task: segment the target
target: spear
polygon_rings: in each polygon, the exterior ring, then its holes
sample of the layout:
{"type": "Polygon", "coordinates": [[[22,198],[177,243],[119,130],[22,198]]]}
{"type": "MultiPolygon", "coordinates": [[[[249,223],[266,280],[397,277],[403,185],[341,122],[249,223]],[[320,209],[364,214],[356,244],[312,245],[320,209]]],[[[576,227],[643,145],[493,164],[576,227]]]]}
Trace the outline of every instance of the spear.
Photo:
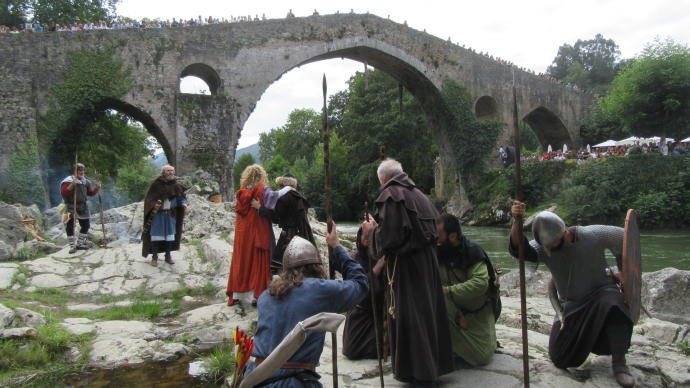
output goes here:
{"type": "MultiPolygon", "coordinates": [[[[380,384],[381,388],[384,388],[384,380],[383,373],[382,358],[380,344],[380,338],[378,327],[378,317],[377,319],[378,312],[376,306],[376,302],[374,292],[374,280],[377,275],[373,271],[375,264],[373,259],[369,255],[365,255],[369,257],[370,271],[370,288],[371,304],[374,327],[375,334],[375,338],[378,362],[380,380],[380,384]]],[[[365,220],[369,223],[368,203],[369,202],[365,201],[365,220]]]]}
{"type": "MultiPolygon", "coordinates": [[[[325,208],[327,223],[327,229],[330,234],[333,226],[332,211],[332,198],[330,168],[329,137],[329,133],[327,113],[327,83],[325,73],[324,73],[322,82],[323,96],[323,147],[324,169],[324,188],[325,208]]],[[[337,337],[335,332],[332,332],[332,339],[333,387],[338,388],[337,345],[337,337]]],[[[329,259],[329,278],[334,279],[335,272],[332,260],[333,254],[332,249],[329,245],[328,251],[329,259]]]]}
{"type": "MultiPolygon", "coordinates": [[[[103,238],[100,245],[103,248],[107,248],[106,233],[104,222],[104,210],[103,203],[100,191],[99,189],[98,196],[99,204],[100,218],[101,228],[102,230],[103,238]]],[[[98,175],[97,171],[94,170],[94,174],[96,179],[98,179],[98,175]]]]}
{"type": "MultiPolygon", "coordinates": [[[[521,321],[522,335],[523,363],[524,387],[529,388],[528,336],[527,330],[525,272],[524,253],[523,222],[522,216],[518,215],[515,220],[517,225],[519,238],[518,247],[519,274],[520,284],[521,321]]],[[[516,92],[515,79],[515,70],[513,67],[513,84],[512,88],[513,106],[512,117],[513,115],[513,126],[515,142],[515,189],[516,199],[521,202],[523,201],[523,196],[521,184],[520,154],[521,146],[520,136],[518,124],[518,116],[516,92]]]]}
{"type": "Polygon", "coordinates": [[[73,186],[72,192],[73,198],[72,218],[73,226],[73,247],[76,253],[77,241],[77,184],[76,180],[78,179],[77,176],[78,153],[75,149],[75,158],[73,170],[74,171],[73,180],[72,182],[73,186]]]}

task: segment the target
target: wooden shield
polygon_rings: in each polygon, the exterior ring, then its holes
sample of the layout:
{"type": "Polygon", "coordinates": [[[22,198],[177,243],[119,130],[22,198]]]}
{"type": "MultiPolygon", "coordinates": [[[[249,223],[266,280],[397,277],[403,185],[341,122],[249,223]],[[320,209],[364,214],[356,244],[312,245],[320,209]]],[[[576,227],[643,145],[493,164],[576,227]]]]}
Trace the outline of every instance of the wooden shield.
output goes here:
{"type": "Polygon", "coordinates": [[[629,209],[625,221],[624,236],[622,256],[622,277],[625,302],[629,308],[633,323],[637,323],[640,314],[641,304],[641,265],[640,234],[636,217],[636,213],[634,209],[629,209]]]}

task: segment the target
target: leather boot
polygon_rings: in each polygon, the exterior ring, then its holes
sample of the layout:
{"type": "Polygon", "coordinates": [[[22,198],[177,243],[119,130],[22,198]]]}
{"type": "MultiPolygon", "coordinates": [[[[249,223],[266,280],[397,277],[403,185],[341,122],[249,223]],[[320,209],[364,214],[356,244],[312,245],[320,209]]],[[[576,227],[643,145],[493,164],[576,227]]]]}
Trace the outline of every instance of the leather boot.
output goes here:
{"type": "Polygon", "coordinates": [[[79,235],[76,248],[79,250],[88,250],[89,248],[87,244],[87,239],[88,235],[84,233],[79,233],[79,235]]]}
{"type": "Polygon", "coordinates": [[[612,370],[616,379],[617,383],[623,387],[634,387],[635,381],[627,366],[625,354],[618,355],[612,355],[612,370]]]}
{"type": "Polygon", "coordinates": [[[175,263],[172,259],[171,254],[170,252],[166,252],[165,255],[165,262],[169,264],[173,264],[175,263]]]}
{"type": "Polygon", "coordinates": [[[70,249],[69,250],[69,254],[77,253],[76,252],[77,250],[73,236],[68,236],[69,240],[69,245],[70,249]]]}

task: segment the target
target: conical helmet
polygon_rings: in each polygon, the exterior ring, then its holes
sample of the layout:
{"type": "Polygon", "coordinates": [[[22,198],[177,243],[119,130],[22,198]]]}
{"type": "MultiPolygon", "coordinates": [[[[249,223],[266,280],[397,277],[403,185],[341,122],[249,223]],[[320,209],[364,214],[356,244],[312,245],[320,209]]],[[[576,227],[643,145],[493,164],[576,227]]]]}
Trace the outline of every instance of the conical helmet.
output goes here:
{"type": "Polygon", "coordinates": [[[317,249],[310,241],[298,236],[294,236],[286,248],[283,257],[283,268],[286,269],[294,268],[308,264],[321,264],[321,260],[317,249]]]}
{"type": "Polygon", "coordinates": [[[548,211],[542,211],[536,215],[532,224],[532,232],[535,239],[545,250],[549,256],[551,252],[546,247],[553,245],[563,237],[565,230],[565,223],[559,216],[552,212],[548,211]]]}

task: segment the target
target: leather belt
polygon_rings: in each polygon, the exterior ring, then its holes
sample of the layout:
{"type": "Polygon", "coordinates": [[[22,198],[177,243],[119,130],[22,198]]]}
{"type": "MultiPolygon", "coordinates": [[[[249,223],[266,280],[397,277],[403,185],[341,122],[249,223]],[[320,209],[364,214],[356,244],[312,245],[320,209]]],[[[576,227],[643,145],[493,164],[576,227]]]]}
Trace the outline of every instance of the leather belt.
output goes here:
{"type": "MultiPolygon", "coordinates": [[[[287,361],[279,368],[284,369],[306,369],[315,372],[316,368],[316,365],[311,363],[298,362],[292,361],[287,361]]],[[[260,357],[255,357],[255,363],[258,367],[265,359],[260,357]]]]}

